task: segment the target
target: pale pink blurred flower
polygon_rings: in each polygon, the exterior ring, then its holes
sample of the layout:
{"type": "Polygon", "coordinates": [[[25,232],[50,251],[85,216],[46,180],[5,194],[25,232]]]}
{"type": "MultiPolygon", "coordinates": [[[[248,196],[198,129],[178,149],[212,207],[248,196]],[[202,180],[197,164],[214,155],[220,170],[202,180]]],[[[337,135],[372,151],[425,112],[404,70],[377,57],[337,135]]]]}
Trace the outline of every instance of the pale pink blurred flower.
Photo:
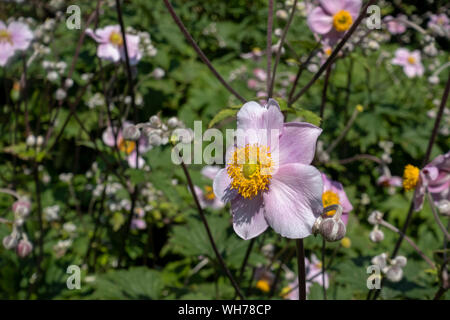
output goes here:
{"type": "Polygon", "coordinates": [[[401,187],[402,185],[402,178],[398,176],[394,176],[382,175],[377,180],[377,185],[380,185],[384,187],[401,187]]]}
{"type": "Polygon", "coordinates": [[[245,103],[237,115],[237,130],[245,134],[237,139],[236,145],[229,148],[226,154],[226,168],[220,170],[216,176],[213,183],[214,192],[218,198],[225,202],[230,201],[234,230],[241,238],[246,239],[254,238],[266,230],[269,225],[279,234],[288,238],[304,238],[312,234],[312,227],[318,217],[322,212],[322,203],[321,198],[323,185],[320,173],[316,168],[310,165],[314,157],[317,138],[323,130],[311,124],[302,122],[284,123],[284,118],[279,106],[275,100],[271,99],[264,107],[254,101],[245,103]],[[249,135],[250,131],[257,135],[249,135]],[[257,157],[257,163],[253,157],[257,157]]]}
{"type": "Polygon", "coordinates": [[[0,66],[5,66],[10,57],[12,57],[17,50],[26,50],[29,46],[34,36],[32,32],[26,24],[19,22],[11,22],[7,27],[4,22],[0,20],[0,66]]]}
{"type": "MultiPolygon", "coordinates": [[[[390,33],[394,35],[401,34],[405,32],[407,28],[405,24],[399,21],[395,20],[394,19],[393,21],[394,17],[390,16],[386,16],[384,19],[386,22],[387,28],[390,33]]],[[[405,16],[403,15],[398,15],[396,18],[405,18],[405,16]]]]}
{"type": "MultiPolygon", "coordinates": [[[[126,121],[122,125],[122,129],[119,130],[117,127],[108,126],[105,130],[102,135],[102,139],[105,144],[110,147],[116,147],[121,151],[127,153],[127,159],[128,165],[132,168],[136,168],[136,160],[137,154],[135,141],[128,141],[123,138],[122,131],[121,130],[132,124],[126,121]],[[116,142],[114,138],[114,133],[117,135],[116,142]]],[[[141,135],[138,141],[139,149],[139,154],[141,155],[151,149],[151,147],[148,142],[148,139],[146,139],[145,135],[141,135]]],[[[139,156],[138,161],[138,168],[143,168],[145,162],[143,158],[139,156]]]]}
{"type": "Polygon", "coordinates": [[[446,14],[442,13],[443,14],[439,14],[431,15],[427,26],[430,29],[434,32],[440,36],[450,36],[450,21],[446,14]]]}
{"type": "Polygon", "coordinates": [[[141,208],[135,208],[134,212],[134,216],[131,222],[131,228],[134,229],[142,230],[147,228],[147,225],[145,220],[144,219],[145,215],[145,211],[141,208]]]}
{"type": "Polygon", "coordinates": [[[330,45],[334,45],[350,28],[358,16],[361,8],[362,0],[319,0],[319,5],[310,11],[308,14],[307,22],[309,27],[313,32],[323,36],[323,40],[327,41],[330,45]]]}
{"type": "Polygon", "coordinates": [[[395,53],[395,57],[391,60],[392,64],[402,66],[405,73],[407,77],[412,78],[418,76],[422,76],[424,73],[424,68],[421,62],[421,55],[419,50],[415,50],[411,52],[407,49],[403,48],[398,48],[395,53]]]}
{"type": "Polygon", "coordinates": [[[267,75],[266,71],[260,68],[257,68],[253,70],[253,73],[259,81],[266,81],[267,77],[267,75]]]}
{"type": "MultiPolygon", "coordinates": [[[[329,179],[326,175],[322,173],[323,187],[323,191],[322,198],[323,206],[324,208],[328,206],[336,204],[340,204],[343,208],[343,212],[341,218],[346,225],[348,221],[348,216],[349,212],[353,210],[353,207],[349,200],[341,183],[329,179]]],[[[327,214],[334,214],[336,211],[331,211],[327,214]]]]}
{"type": "MultiPolygon", "coordinates": [[[[122,36],[121,30],[119,25],[111,25],[94,31],[88,27],[85,33],[92,37],[99,45],[97,49],[97,56],[102,59],[110,61],[117,62],[120,60],[125,61],[125,53],[124,40],[122,36]]],[[[131,65],[136,65],[142,56],[139,46],[139,36],[135,35],[126,34],[127,51],[131,65]]]]}
{"type": "MultiPolygon", "coordinates": [[[[220,209],[224,207],[225,203],[221,201],[218,197],[215,196],[212,185],[205,185],[204,190],[197,186],[194,186],[194,189],[199,201],[202,208],[206,208],[207,207],[215,209],[220,209]]],[[[221,168],[217,166],[212,166],[206,165],[208,166],[203,167],[202,172],[201,170],[202,175],[208,179],[212,182],[217,174],[221,168]]]]}

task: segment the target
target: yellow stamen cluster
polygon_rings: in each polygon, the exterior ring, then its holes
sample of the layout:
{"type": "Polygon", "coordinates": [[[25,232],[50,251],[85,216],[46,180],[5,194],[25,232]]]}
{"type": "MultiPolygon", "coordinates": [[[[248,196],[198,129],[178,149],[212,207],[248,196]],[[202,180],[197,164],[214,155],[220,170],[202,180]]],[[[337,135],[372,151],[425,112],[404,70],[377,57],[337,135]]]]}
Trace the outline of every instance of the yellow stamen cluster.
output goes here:
{"type": "Polygon", "coordinates": [[[412,56],[409,56],[407,59],[408,63],[413,65],[414,64],[416,63],[416,59],[412,56]]]}
{"type": "Polygon", "coordinates": [[[410,164],[409,164],[405,166],[403,177],[403,186],[406,191],[413,190],[416,186],[419,180],[419,177],[420,169],[410,164]]]}
{"type": "Polygon", "coordinates": [[[134,141],[129,141],[122,139],[120,139],[118,144],[118,148],[119,150],[128,154],[132,153],[135,150],[136,144],[134,141]]]}
{"type": "Polygon", "coordinates": [[[286,298],[288,294],[292,291],[292,288],[288,286],[285,287],[281,290],[280,295],[282,298],[286,298]]]}
{"type": "Polygon", "coordinates": [[[328,56],[330,56],[332,52],[332,49],[330,47],[326,47],[328,48],[324,49],[325,54],[328,56]]]}
{"type": "Polygon", "coordinates": [[[109,41],[113,44],[117,46],[122,46],[123,44],[123,40],[122,36],[118,33],[116,32],[112,32],[109,37],[109,41]]]}
{"type": "Polygon", "coordinates": [[[0,32],[0,43],[5,42],[10,42],[8,43],[12,44],[12,39],[11,35],[9,31],[5,29],[1,29],[0,32]]]}
{"type": "Polygon", "coordinates": [[[213,191],[213,188],[210,186],[205,186],[205,190],[204,197],[208,200],[213,200],[215,199],[215,195],[213,191]]]}
{"type": "Polygon", "coordinates": [[[256,196],[259,191],[268,190],[268,186],[270,183],[273,164],[269,150],[265,146],[260,146],[256,145],[247,145],[242,148],[236,149],[228,164],[227,172],[232,181],[231,184],[231,189],[235,189],[245,198],[252,198],[256,196]]]}
{"type": "MultiPolygon", "coordinates": [[[[323,207],[326,208],[326,207],[331,205],[335,205],[339,204],[339,199],[340,201],[338,194],[334,192],[329,190],[330,191],[325,191],[322,195],[323,207]]],[[[327,214],[329,216],[333,216],[336,212],[336,210],[331,210],[333,211],[328,211],[327,214]]]]}
{"type": "Polygon", "coordinates": [[[348,30],[351,26],[353,22],[352,16],[351,15],[348,11],[344,10],[340,10],[340,11],[336,13],[333,17],[333,25],[335,29],[339,32],[343,32],[348,30]]]}
{"type": "Polygon", "coordinates": [[[258,280],[256,284],[256,288],[257,288],[262,291],[266,293],[270,291],[270,286],[269,282],[265,279],[260,279],[262,280],[258,280]]]}

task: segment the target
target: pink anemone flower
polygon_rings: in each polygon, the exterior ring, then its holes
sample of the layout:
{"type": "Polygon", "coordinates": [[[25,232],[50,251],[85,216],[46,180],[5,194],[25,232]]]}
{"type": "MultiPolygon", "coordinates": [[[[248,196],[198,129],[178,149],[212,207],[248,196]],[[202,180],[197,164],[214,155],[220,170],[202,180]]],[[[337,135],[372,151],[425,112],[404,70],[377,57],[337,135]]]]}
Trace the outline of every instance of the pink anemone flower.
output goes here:
{"type": "MultiPolygon", "coordinates": [[[[353,210],[353,207],[349,200],[341,183],[329,179],[326,175],[322,173],[323,185],[323,189],[322,200],[324,208],[331,205],[338,204],[342,205],[343,211],[342,216],[342,220],[346,225],[348,221],[348,216],[349,212],[353,210]]],[[[327,215],[333,215],[336,211],[330,211],[327,215]]]]}
{"type": "Polygon", "coordinates": [[[398,176],[394,176],[382,175],[377,180],[377,185],[380,185],[384,187],[401,187],[402,185],[402,178],[398,176]]]}
{"type": "MultiPolygon", "coordinates": [[[[85,32],[96,41],[99,45],[97,49],[97,56],[102,59],[110,61],[117,62],[120,60],[125,61],[126,59],[125,55],[124,42],[119,24],[101,28],[94,31],[88,28],[85,32]]],[[[136,65],[142,56],[139,46],[139,36],[135,35],[126,34],[127,50],[131,65],[136,65]]]]}
{"type": "Polygon", "coordinates": [[[450,151],[445,154],[440,155],[422,169],[419,174],[419,177],[414,196],[414,209],[417,211],[421,210],[424,201],[424,197],[428,189],[435,203],[442,200],[446,200],[450,201],[450,151]]]}
{"type": "Polygon", "coordinates": [[[395,56],[392,60],[392,64],[402,66],[405,73],[408,78],[412,78],[418,76],[422,76],[424,73],[424,68],[421,62],[421,55],[419,50],[415,50],[411,52],[404,48],[400,48],[395,51],[395,56]]]}
{"type": "Polygon", "coordinates": [[[362,0],[319,0],[319,5],[309,12],[307,22],[310,29],[315,33],[323,35],[323,40],[328,42],[332,46],[348,31],[358,16],[361,8],[362,0]]]}
{"type": "MultiPolygon", "coordinates": [[[[135,141],[128,141],[123,138],[122,131],[123,129],[132,124],[129,122],[124,122],[121,129],[119,129],[116,127],[108,126],[105,130],[102,135],[102,139],[105,144],[110,147],[116,147],[121,151],[126,153],[128,165],[132,168],[136,168],[136,160],[137,154],[135,141]],[[114,134],[118,135],[116,136],[116,142],[114,138],[114,134]]],[[[139,150],[139,154],[141,155],[151,149],[147,139],[146,139],[145,135],[141,135],[141,136],[138,142],[139,150]]],[[[143,168],[145,161],[140,155],[138,159],[138,168],[143,168]]]]}
{"type": "Polygon", "coordinates": [[[33,38],[33,33],[26,24],[19,22],[11,22],[7,27],[4,22],[0,20],[0,66],[5,66],[9,58],[13,56],[16,50],[26,50],[29,46],[33,38]]]}
{"type": "Polygon", "coordinates": [[[287,238],[304,238],[312,234],[312,227],[316,219],[323,211],[321,198],[323,185],[320,173],[316,168],[310,165],[314,157],[317,139],[323,130],[311,124],[302,122],[285,123],[279,106],[275,100],[271,99],[264,107],[254,101],[245,103],[237,114],[237,142],[226,151],[226,167],[218,172],[214,180],[213,186],[214,192],[218,198],[225,202],[231,201],[231,209],[234,230],[241,238],[246,239],[254,238],[266,230],[269,225],[274,231],[287,238]]]}
{"type": "MultiPolygon", "coordinates": [[[[194,190],[203,209],[207,207],[214,209],[220,209],[224,207],[225,203],[220,200],[222,199],[217,198],[214,193],[212,185],[205,185],[204,190],[197,186],[194,186],[194,190]]],[[[217,166],[205,166],[201,171],[202,175],[208,179],[212,182],[217,174],[221,168],[217,166]]]]}

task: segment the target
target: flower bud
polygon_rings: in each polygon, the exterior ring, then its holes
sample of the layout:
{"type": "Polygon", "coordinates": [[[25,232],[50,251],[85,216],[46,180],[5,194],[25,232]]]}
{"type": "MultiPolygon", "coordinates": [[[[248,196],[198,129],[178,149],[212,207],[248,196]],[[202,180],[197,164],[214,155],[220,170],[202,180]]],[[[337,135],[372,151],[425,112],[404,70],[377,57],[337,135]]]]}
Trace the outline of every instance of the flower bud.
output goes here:
{"type": "Polygon", "coordinates": [[[36,139],[36,145],[39,147],[43,145],[44,141],[43,137],[42,136],[38,136],[36,139]]]}
{"type": "Polygon", "coordinates": [[[439,211],[442,215],[450,216],[450,201],[444,199],[440,201],[436,204],[439,211]]]}
{"type": "Polygon", "coordinates": [[[387,278],[391,281],[394,282],[398,282],[402,279],[403,273],[403,271],[401,267],[397,266],[390,266],[385,273],[387,278]]]}
{"type": "Polygon", "coordinates": [[[176,117],[172,117],[168,119],[167,123],[168,127],[174,129],[172,128],[176,128],[179,122],[177,118],[176,117]]]}
{"type": "Polygon", "coordinates": [[[135,126],[133,125],[129,125],[123,129],[123,138],[126,140],[136,141],[139,140],[141,134],[139,129],[135,126]]]}
{"type": "Polygon", "coordinates": [[[16,248],[17,255],[21,258],[25,258],[27,256],[31,253],[33,247],[31,243],[26,239],[22,239],[19,243],[16,248]]]}
{"type": "Polygon", "coordinates": [[[148,140],[149,144],[153,146],[160,146],[162,144],[162,140],[161,136],[155,133],[153,133],[149,135],[148,140]]]}
{"type": "Polygon", "coordinates": [[[368,222],[373,225],[377,225],[383,217],[383,213],[379,211],[373,211],[370,215],[368,219],[368,222]]]}
{"type": "Polygon", "coordinates": [[[337,220],[332,218],[326,218],[321,223],[319,228],[319,232],[326,241],[332,242],[341,240],[345,235],[346,233],[346,228],[344,223],[341,219],[337,220]]]}
{"type": "Polygon", "coordinates": [[[12,206],[12,211],[13,209],[14,214],[24,217],[28,216],[30,211],[30,206],[31,206],[30,202],[22,200],[17,200],[19,201],[14,202],[12,206]]]}
{"type": "Polygon", "coordinates": [[[157,115],[154,115],[150,117],[149,121],[150,125],[154,128],[158,128],[161,127],[161,121],[157,115]]]}
{"type": "Polygon", "coordinates": [[[34,147],[36,143],[36,137],[33,135],[28,135],[26,139],[26,145],[29,147],[34,147]]]}
{"type": "Polygon", "coordinates": [[[369,235],[369,239],[373,242],[376,243],[380,242],[384,239],[384,235],[383,231],[376,228],[372,230],[369,235]]]}
{"type": "Polygon", "coordinates": [[[3,238],[3,246],[8,250],[13,249],[17,246],[18,240],[17,234],[13,232],[12,234],[8,235],[3,238]]]}

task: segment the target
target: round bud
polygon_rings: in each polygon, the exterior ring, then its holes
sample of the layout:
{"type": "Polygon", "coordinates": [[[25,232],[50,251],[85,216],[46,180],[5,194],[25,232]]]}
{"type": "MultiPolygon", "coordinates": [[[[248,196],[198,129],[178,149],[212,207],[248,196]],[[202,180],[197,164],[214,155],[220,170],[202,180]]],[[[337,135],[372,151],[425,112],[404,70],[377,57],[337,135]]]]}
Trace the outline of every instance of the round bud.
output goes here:
{"type": "Polygon", "coordinates": [[[141,134],[139,129],[135,126],[133,125],[129,125],[123,129],[123,133],[122,134],[124,139],[127,140],[135,141],[139,140],[141,134]]]}
{"type": "Polygon", "coordinates": [[[14,202],[12,206],[12,209],[15,214],[21,216],[21,217],[25,217],[29,215],[31,205],[30,202],[22,200],[17,200],[19,201],[14,202]]]}
{"type": "Polygon", "coordinates": [[[168,127],[174,129],[172,128],[176,128],[179,122],[177,118],[176,117],[172,117],[168,119],[167,123],[168,127]]]}
{"type": "Polygon", "coordinates": [[[43,145],[44,141],[43,137],[42,136],[38,136],[36,139],[36,145],[39,147],[43,145]]]}
{"type": "Polygon", "coordinates": [[[438,209],[441,214],[448,216],[450,216],[450,201],[444,199],[440,201],[436,204],[438,209]]]}
{"type": "Polygon", "coordinates": [[[378,229],[375,229],[371,231],[369,235],[369,239],[373,242],[377,243],[380,242],[384,239],[384,235],[383,231],[378,229]]]}
{"type": "Polygon", "coordinates": [[[379,211],[373,211],[370,215],[368,219],[368,222],[373,225],[375,225],[379,224],[379,222],[383,217],[383,213],[379,211]]]}
{"type": "Polygon", "coordinates": [[[338,241],[342,239],[345,235],[346,233],[346,229],[345,225],[342,220],[338,220],[331,218],[327,218],[322,221],[319,228],[319,232],[326,241],[331,242],[338,241]]]}
{"type": "Polygon", "coordinates": [[[153,146],[158,146],[162,144],[162,140],[161,136],[155,133],[149,135],[148,140],[149,144],[153,146]]]}
{"type": "Polygon", "coordinates": [[[33,247],[31,243],[27,240],[25,239],[21,239],[16,248],[17,255],[21,258],[25,258],[27,256],[31,253],[33,247]]]}
{"type": "Polygon", "coordinates": [[[26,139],[26,145],[29,147],[34,147],[36,143],[36,137],[33,135],[28,135],[26,139]]]}
{"type": "Polygon", "coordinates": [[[158,128],[161,127],[161,121],[157,115],[154,115],[150,117],[149,121],[150,125],[154,128],[158,128]]]}
{"type": "Polygon", "coordinates": [[[17,245],[18,241],[17,236],[18,235],[13,232],[12,234],[8,235],[3,238],[3,245],[7,250],[14,249],[17,245]]]}

